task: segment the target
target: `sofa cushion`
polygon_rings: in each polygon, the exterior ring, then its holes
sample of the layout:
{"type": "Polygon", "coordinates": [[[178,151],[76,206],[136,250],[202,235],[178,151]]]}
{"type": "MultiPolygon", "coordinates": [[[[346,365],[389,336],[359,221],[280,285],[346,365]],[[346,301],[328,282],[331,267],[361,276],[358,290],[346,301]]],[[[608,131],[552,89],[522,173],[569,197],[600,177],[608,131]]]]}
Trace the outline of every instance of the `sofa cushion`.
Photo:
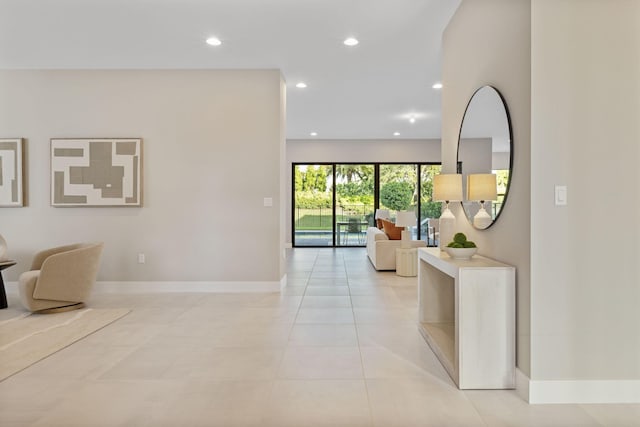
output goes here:
{"type": "Polygon", "coordinates": [[[404,227],[396,227],[395,224],[389,221],[383,219],[382,221],[384,233],[388,236],[390,240],[401,240],[401,233],[404,229],[404,227]]]}
{"type": "Polygon", "coordinates": [[[383,229],[383,225],[382,221],[384,221],[380,218],[376,219],[376,224],[377,228],[382,230],[383,229]]]}

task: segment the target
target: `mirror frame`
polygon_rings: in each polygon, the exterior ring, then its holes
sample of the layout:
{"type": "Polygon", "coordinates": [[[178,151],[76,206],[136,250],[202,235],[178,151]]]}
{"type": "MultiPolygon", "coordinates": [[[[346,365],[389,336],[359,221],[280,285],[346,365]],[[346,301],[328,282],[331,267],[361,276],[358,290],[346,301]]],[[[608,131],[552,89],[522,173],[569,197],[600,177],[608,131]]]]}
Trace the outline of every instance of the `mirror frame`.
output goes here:
{"type": "Polygon", "coordinates": [[[456,163],[457,173],[463,174],[463,180],[465,175],[462,170],[460,158],[460,148],[465,118],[467,117],[471,103],[478,92],[485,88],[491,88],[498,96],[504,109],[508,128],[509,142],[509,175],[501,208],[493,219],[490,225],[485,228],[478,228],[473,223],[473,218],[469,218],[462,201],[460,203],[461,208],[467,220],[474,229],[482,231],[491,228],[496,222],[502,213],[507,202],[511,187],[513,176],[514,146],[512,125],[510,113],[505,99],[500,91],[495,87],[491,85],[483,85],[474,91],[466,105],[460,126],[458,137],[456,163]]]}

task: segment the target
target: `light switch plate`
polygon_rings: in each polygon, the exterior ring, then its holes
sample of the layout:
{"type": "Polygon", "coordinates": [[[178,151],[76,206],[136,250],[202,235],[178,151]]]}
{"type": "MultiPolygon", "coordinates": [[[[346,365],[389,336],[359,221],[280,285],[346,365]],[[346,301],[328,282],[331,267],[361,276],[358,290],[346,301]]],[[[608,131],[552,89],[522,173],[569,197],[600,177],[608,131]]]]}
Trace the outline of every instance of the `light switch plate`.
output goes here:
{"type": "Polygon", "coordinates": [[[566,186],[556,185],[555,188],[555,205],[558,206],[563,206],[567,205],[567,188],[566,186]]]}
{"type": "Polygon", "coordinates": [[[273,205],[273,199],[269,197],[265,197],[263,203],[265,207],[272,207],[273,205]]]}

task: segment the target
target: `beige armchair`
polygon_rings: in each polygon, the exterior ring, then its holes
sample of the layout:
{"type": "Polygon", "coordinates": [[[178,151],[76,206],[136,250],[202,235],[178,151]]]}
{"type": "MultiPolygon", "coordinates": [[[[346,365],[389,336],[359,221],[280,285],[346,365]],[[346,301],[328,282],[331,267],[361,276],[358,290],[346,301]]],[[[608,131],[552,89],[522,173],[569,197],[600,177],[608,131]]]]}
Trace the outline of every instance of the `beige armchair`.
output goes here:
{"type": "Polygon", "coordinates": [[[98,272],[103,243],[88,243],[63,246],[42,251],[36,254],[30,270],[20,275],[19,280],[19,293],[21,302],[25,308],[33,312],[49,313],[76,309],[84,307],[84,303],[88,298],[98,272]]]}

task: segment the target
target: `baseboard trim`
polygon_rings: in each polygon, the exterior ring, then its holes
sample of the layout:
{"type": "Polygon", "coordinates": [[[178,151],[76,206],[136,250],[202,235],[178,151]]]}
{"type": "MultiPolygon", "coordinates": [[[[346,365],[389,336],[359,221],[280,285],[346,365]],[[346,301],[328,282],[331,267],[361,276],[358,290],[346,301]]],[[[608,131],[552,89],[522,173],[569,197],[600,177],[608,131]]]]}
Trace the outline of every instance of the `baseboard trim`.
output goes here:
{"type": "Polygon", "coordinates": [[[532,404],[587,404],[640,403],[640,380],[532,380],[517,368],[516,373],[516,391],[520,397],[532,404]]]}
{"type": "Polygon", "coordinates": [[[111,293],[171,292],[218,293],[253,292],[280,292],[283,281],[275,281],[271,282],[261,281],[227,281],[172,281],[168,282],[146,281],[124,281],[120,282],[112,281],[98,281],[94,287],[94,292],[111,293]]]}
{"type": "MultiPolygon", "coordinates": [[[[163,281],[97,281],[92,291],[98,293],[143,293],[154,292],[161,293],[176,292],[199,293],[211,293],[280,292],[287,285],[287,277],[286,275],[279,281],[163,281]]],[[[18,293],[17,287],[18,282],[13,281],[11,282],[5,282],[6,291],[10,293],[18,293]]]]}

